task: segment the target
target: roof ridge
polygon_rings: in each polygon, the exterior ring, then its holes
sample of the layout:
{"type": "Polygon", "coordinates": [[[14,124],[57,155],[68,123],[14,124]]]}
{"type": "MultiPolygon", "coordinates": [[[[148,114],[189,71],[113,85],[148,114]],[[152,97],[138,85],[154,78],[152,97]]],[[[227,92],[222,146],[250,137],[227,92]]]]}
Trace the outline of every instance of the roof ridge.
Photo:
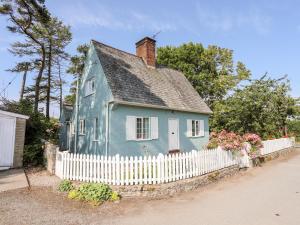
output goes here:
{"type": "Polygon", "coordinates": [[[125,51],[114,47],[103,43],[93,39],[91,39],[92,42],[96,42],[97,44],[101,44],[102,45],[113,49],[124,53],[138,58],[141,59],[142,59],[142,58],[132,53],[128,52],[125,51]]]}

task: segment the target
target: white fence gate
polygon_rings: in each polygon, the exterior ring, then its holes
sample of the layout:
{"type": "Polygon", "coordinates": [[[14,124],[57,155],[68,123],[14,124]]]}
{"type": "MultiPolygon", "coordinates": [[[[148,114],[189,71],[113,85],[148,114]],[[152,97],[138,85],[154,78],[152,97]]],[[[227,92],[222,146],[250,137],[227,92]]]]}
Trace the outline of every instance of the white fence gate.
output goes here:
{"type": "MultiPolygon", "coordinates": [[[[65,152],[57,152],[56,159],[56,167],[55,172],[58,177],[65,179],[92,182],[101,182],[113,185],[127,185],[150,184],[155,184],[166,183],[202,175],[208,173],[234,165],[238,164],[238,159],[232,155],[231,151],[224,151],[219,148],[211,150],[192,151],[187,153],[183,153],[168,155],[149,156],[139,157],[107,156],[76,154],[65,152]]],[[[288,148],[293,146],[293,141],[288,138],[283,138],[264,142],[263,143],[265,147],[261,149],[262,155],[268,154],[272,152],[288,148]]]]}

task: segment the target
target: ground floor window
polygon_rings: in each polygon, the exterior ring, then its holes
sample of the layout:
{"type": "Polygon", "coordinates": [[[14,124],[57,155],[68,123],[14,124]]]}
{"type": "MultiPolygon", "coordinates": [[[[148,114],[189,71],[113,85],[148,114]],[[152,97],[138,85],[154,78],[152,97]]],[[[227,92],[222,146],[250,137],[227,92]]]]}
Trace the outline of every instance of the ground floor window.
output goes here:
{"type": "Polygon", "coordinates": [[[94,121],[94,140],[96,140],[94,141],[99,140],[99,122],[98,118],[95,118],[94,121]]]}
{"type": "Polygon", "coordinates": [[[147,117],[137,117],[136,120],[136,139],[140,140],[149,139],[150,137],[150,119],[147,117]]]}
{"type": "Polygon", "coordinates": [[[188,120],[188,132],[189,136],[194,137],[199,137],[204,136],[204,121],[202,120],[188,120]]]}

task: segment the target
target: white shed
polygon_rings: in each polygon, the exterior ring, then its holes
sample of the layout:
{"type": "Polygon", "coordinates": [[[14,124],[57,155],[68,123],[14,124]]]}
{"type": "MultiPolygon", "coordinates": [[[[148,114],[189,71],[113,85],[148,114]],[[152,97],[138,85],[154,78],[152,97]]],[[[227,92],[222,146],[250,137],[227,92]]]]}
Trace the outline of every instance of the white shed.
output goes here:
{"type": "Polygon", "coordinates": [[[5,169],[22,167],[23,163],[23,153],[25,136],[26,126],[26,120],[30,117],[23,115],[19,114],[0,110],[0,170],[5,169]]]}

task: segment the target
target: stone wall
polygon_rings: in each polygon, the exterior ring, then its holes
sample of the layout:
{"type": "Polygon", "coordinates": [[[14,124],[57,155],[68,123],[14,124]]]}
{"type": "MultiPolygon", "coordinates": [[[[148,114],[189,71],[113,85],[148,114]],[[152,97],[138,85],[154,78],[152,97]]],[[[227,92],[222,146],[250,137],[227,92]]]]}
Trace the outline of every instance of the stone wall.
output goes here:
{"type": "Polygon", "coordinates": [[[53,144],[49,142],[46,142],[45,144],[44,151],[45,165],[46,169],[51,173],[49,174],[55,174],[55,166],[56,156],[56,152],[58,148],[58,146],[53,144]]]}
{"type": "Polygon", "coordinates": [[[292,152],[296,150],[294,147],[289,148],[283,149],[282,150],[271,153],[260,157],[261,158],[261,162],[266,162],[277,158],[281,156],[285,156],[292,152]]]}
{"type": "Polygon", "coordinates": [[[233,166],[229,167],[200,176],[192,178],[164,184],[148,185],[144,185],[122,186],[111,186],[116,191],[123,197],[147,197],[155,199],[158,198],[163,198],[171,196],[181,192],[187,192],[217,181],[223,178],[231,176],[238,173],[239,169],[238,164],[233,166]]]}
{"type": "Polygon", "coordinates": [[[16,122],[15,141],[15,147],[14,152],[13,167],[15,168],[19,168],[23,166],[23,158],[24,146],[26,127],[26,119],[16,118],[16,122]]]}

